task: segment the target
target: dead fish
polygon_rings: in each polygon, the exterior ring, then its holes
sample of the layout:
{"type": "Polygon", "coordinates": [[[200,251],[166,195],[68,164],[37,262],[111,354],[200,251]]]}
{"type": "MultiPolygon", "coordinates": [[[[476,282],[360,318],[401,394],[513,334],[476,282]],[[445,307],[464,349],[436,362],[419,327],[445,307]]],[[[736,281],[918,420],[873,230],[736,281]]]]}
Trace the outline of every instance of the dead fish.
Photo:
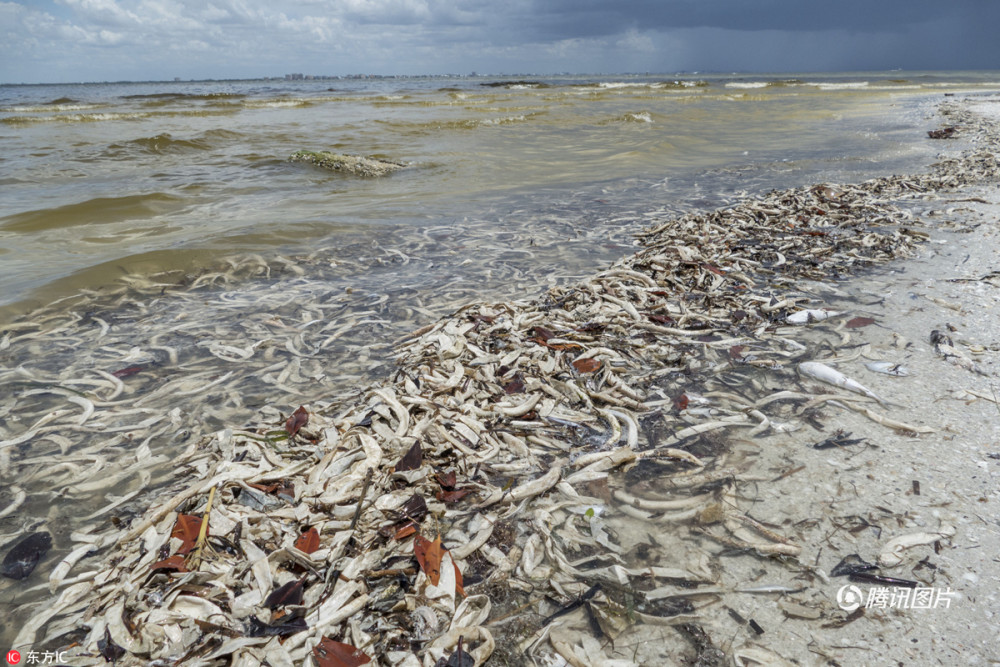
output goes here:
{"type": "Polygon", "coordinates": [[[845,388],[849,390],[872,398],[885,405],[887,402],[869,389],[838,371],[822,363],[809,361],[799,364],[799,372],[805,375],[832,385],[845,388]]]}
{"type": "Polygon", "coordinates": [[[791,324],[802,325],[825,320],[842,314],[843,312],[820,309],[807,309],[798,311],[787,316],[785,321],[791,324]]]}
{"type": "Polygon", "coordinates": [[[40,560],[52,546],[52,538],[50,533],[42,531],[30,534],[15,545],[6,556],[0,566],[0,574],[9,578],[19,580],[27,578],[35,568],[40,560]]]}
{"type": "Polygon", "coordinates": [[[915,546],[931,544],[941,539],[951,537],[956,534],[956,528],[951,525],[944,525],[938,532],[925,532],[913,533],[896,537],[885,544],[878,557],[879,564],[885,567],[893,567],[902,563],[904,551],[915,546]]]}
{"type": "Polygon", "coordinates": [[[909,375],[908,369],[900,364],[886,361],[872,361],[865,364],[868,369],[874,372],[900,377],[904,377],[909,375]]]}
{"type": "Polygon", "coordinates": [[[946,334],[938,330],[932,330],[930,337],[930,341],[938,354],[951,363],[967,370],[973,371],[981,374],[985,374],[979,367],[960,350],[954,346],[951,338],[946,334]]]}

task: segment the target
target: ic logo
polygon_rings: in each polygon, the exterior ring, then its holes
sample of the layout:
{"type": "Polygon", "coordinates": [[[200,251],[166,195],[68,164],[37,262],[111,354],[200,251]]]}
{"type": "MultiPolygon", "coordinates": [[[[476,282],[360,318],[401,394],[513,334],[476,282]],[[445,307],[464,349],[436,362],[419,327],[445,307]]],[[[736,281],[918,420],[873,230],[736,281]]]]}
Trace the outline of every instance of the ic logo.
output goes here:
{"type": "Polygon", "coordinates": [[[838,590],[836,598],[841,609],[850,612],[854,611],[860,607],[864,600],[864,596],[862,592],[857,586],[849,585],[845,585],[838,590]]]}

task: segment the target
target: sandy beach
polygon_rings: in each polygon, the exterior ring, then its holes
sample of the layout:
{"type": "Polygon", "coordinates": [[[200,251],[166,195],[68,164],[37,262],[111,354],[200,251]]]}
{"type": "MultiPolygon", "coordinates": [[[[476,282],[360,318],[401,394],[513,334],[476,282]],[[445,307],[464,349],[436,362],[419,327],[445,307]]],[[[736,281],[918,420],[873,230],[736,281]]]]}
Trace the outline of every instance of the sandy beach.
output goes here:
{"type": "Polygon", "coordinates": [[[25,615],[14,649],[59,651],[66,664],[363,664],[358,657],[334,658],[341,644],[364,653],[373,665],[933,665],[998,663],[1000,503],[1000,345],[994,320],[1000,309],[1000,193],[996,184],[1000,97],[948,98],[942,125],[956,124],[971,153],[928,175],[899,176],[852,185],[823,183],[748,199],[723,210],[663,221],[643,235],[644,248],[580,284],[557,287],[538,300],[472,304],[398,341],[398,373],[349,402],[316,400],[257,428],[227,428],[191,444],[174,462],[183,473],[147,511],[95,529],[48,579],[54,599],[25,615]]]}

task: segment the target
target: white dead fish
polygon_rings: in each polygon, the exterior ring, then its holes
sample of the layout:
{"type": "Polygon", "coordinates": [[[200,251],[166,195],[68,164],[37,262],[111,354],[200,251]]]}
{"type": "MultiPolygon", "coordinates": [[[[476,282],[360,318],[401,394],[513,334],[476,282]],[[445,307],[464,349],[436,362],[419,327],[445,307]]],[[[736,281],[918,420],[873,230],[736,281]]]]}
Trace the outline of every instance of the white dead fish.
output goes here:
{"type": "Polygon", "coordinates": [[[900,377],[904,377],[909,375],[908,369],[900,364],[886,361],[872,361],[865,364],[868,369],[874,372],[900,377]]]}
{"type": "Polygon", "coordinates": [[[938,354],[951,363],[965,369],[981,374],[985,375],[984,371],[980,368],[959,349],[955,347],[950,337],[939,330],[932,330],[930,337],[930,341],[938,354]]]}
{"type": "Polygon", "coordinates": [[[915,546],[931,544],[943,538],[955,536],[956,531],[955,526],[946,525],[936,532],[925,532],[913,533],[896,537],[885,544],[878,557],[879,564],[885,567],[892,567],[900,564],[903,559],[903,551],[915,546]]]}
{"type": "Polygon", "coordinates": [[[791,324],[802,325],[808,324],[825,320],[842,314],[842,312],[822,309],[808,309],[801,310],[791,314],[786,317],[786,322],[791,324]]]}
{"type": "Polygon", "coordinates": [[[822,363],[810,361],[799,364],[798,368],[800,373],[818,380],[870,397],[883,404],[888,404],[886,401],[869,389],[838,371],[822,363]]]}

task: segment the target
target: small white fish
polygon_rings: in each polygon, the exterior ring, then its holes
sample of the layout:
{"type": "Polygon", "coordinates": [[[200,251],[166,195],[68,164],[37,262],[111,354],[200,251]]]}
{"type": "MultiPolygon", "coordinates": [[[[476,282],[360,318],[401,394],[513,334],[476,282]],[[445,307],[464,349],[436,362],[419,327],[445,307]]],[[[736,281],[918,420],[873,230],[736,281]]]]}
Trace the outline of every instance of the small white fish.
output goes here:
{"type": "Polygon", "coordinates": [[[808,309],[798,311],[787,316],[785,321],[791,324],[802,325],[825,320],[842,314],[842,312],[829,310],[817,309],[808,309]]]}
{"type": "Polygon", "coordinates": [[[951,525],[943,525],[938,532],[921,532],[904,535],[894,538],[885,544],[878,557],[879,564],[885,567],[892,567],[900,564],[903,560],[903,551],[916,546],[931,544],[943,538],[953,537],[956,533],[956,528],[951,525]]]}
{"type": "Polygon", "coordinates": [[[900,377],[904,377],[909,375],[908,369],[900,364],[886,361],[872,361],[865,364],[868,369],[874,372],[900,377]]]}
{"type": "Polygon", "coordinates": [[[887,404],[887,402],[869,389],[838,371],[822,363],[811,361],[800,363],[798,367],[799,372],[805,375],[832,385],[844,388],[857,393],[862,394],[874,399],[883,404],[887,404]]]}

